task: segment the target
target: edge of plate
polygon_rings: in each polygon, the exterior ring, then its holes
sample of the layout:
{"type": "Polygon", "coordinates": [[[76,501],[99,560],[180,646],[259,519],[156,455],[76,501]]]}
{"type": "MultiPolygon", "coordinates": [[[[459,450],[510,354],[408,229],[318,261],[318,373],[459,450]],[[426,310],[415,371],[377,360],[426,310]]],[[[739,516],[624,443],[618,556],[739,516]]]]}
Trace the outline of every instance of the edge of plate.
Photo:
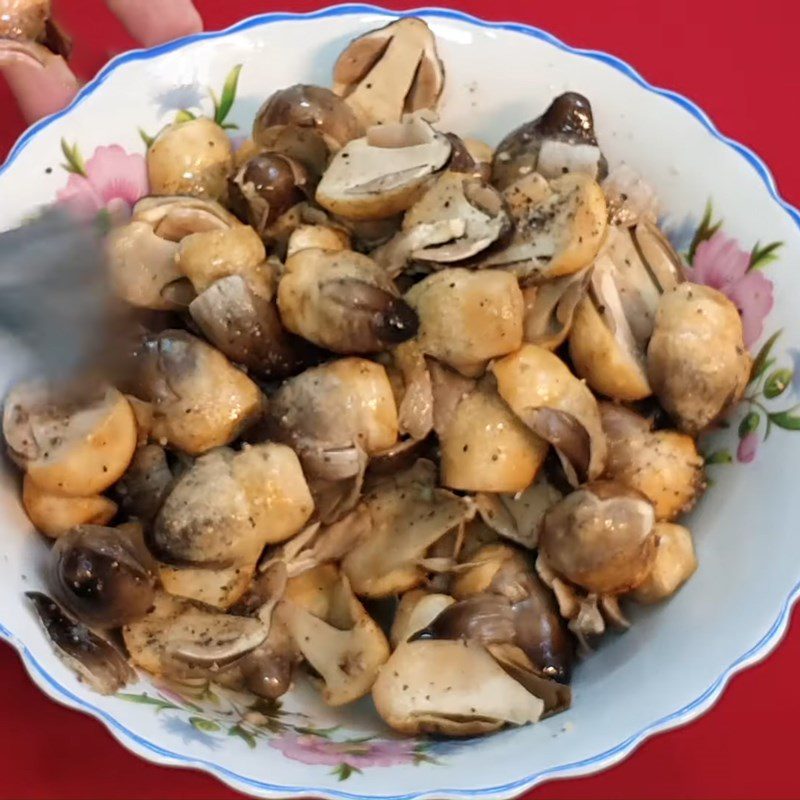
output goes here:
{"type": "MultiPolygon", "coordinates": [[[[430,800],[446,798],[505,798],[518,795],[547,780],[587,775],[609,767],[627,757],[650,736],[687,723],[704,713],[718,700],[727,684],[737,673],[763,659],[777,646],[787,629],[792,607],[800,596],[799,580],[792,589],[771,626],[754,645],[728,666],[710,686],[689,704],[651,723],[615,746],[588,758],[544,769],[508,783],[472,789],[437,788],[397,795],[361,794],[312,786],[297,786],[273,784],[244,776],[212,761],[185,756],[164,748],[126,728],[108,712],[79,697],[52,677],[23,642],[0,623],[0,637],[16,649],[30,677],[49,697],[66,706],[83,712],[101,721],[121,744],[138,755],[159,764],[198,769],[213,775],[233,788],[267,797],[310,796],[342,800],[430,800]]],[[[150,59],[200,40],[219,38],[247,29],[289,20],[310,19],[359,14],[370,14],[391,17],[420,15],[455,20],[491,30],[511,31],[542,40],[566,52],[599,61],[615,68],[646,90],[672,101],[698,120],[712,136],[741,155],[761,178],[773,200],[785,211],[800,230],[800,212],[779,195],[773,175],[762,159],[748,147],[722,134],[704,111],[683,95],[652,85],[624,60],[602,51],[570,47],[556,37],[536,27],[514,22],[490,22],[460,11],[435,7],[398,11],[367,4],[341,4],[306,13],[274,12],[250,17],[224,30],[200,33],[151,48],[135,50],[117,56],[86,84],[66,108],[35,123],[19,137],[0,169],[1,177],[40,131],[67,114],[101,86],[114,70],[123,63],[150,59]]]]}

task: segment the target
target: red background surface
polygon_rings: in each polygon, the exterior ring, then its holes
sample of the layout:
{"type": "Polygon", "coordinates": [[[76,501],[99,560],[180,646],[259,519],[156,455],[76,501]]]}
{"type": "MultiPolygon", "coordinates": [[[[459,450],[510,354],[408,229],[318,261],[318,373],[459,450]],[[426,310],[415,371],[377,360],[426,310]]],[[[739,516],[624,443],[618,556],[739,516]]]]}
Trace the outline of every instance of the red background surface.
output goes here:
{"type": "MultiPolygon", "coordinates": [[[[707,111],[724,133],[753,147],[773,170],[783,197],[800,206],[800,160],[798,154],[800,47],[797,38],[798,13],[792,0],[765,0],[745,5],[716,0],[675,0],[657,3],[605,0],[596,3],[549,1],[522,4],[519,0],[464,0],[458,3],[443,3],[489,19],[517,19],[546,29],[575,46],[607,50],[631,62],[649,81],[684,93],[707,111]]],[[[786,639],[769,661],[734,679],[720,703],[702,719],[686,727],[651,739],[624,763],[597,776],[549,783],[531,793],[535,799],[674,800],[678,798],[761,799],[800,798],[796,731],[800,714],[800,621],[796,619],[786,639]]],[[[117,800],[223,799],[241,796],[203,774],[151,766],[128,753],[96,721],[50,702],[31,684],[11,648],[0,645],[0,799],[117,800]]],[[[83,78],[90,78],[109,57],[133,45],[99,0],[56,0],[59,17],[76,39],[74,65],[83,78]]],[[[195,0],[208,29],[222,28],[248,15],[270,10],[310,10],[318,4],[301,0],[283,0],[276,6],[253,0],[195,0]]],[[[0,85],[0,159],[4,156],[25,126],[4,86],[0,85]]],[[[518,76],[521,90],[536,75],[518,76]]],[[[768,531],[754,531],[768,546],[768,531]]],[[[419,6],[395,0],[394,8],[419,6]]],[[[609,703],[624,702],[624,698],[609,698],[609,703]]],[[[783,263],[784,270],[799,266],[783,263]]]]}

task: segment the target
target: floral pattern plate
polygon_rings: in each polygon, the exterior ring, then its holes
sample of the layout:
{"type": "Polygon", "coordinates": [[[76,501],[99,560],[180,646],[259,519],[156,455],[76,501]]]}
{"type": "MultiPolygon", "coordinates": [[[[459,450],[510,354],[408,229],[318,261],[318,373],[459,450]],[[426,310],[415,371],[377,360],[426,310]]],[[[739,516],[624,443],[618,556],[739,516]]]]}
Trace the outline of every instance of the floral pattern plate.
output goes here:
{"type": "MultiPolygon", "coordinates": [[[[7,473],[0,484],[0,557],[4,579],[0,588],[0,635],[18,649],[33,679],[54,699],[99,717],[125,746],[153,762],[202,768],[240,790],[267,797],[406,798],[509,798],[548,778],[593,772],[622,759],[649,735],[692,719],[712,705],[733,673],[767,654],[785,630],[790,607],[800,590],[800,538],[796,534],[800,497],[793,486],[800,467],[800,384],[800,322],[792,301],[800,292],[800,214],[780,200],[766,166],[750,151],[722,136],[698,107],[678,95],[651,87],[628,65],[604,53],[573,50],[542,31],[520,25],[487,23],[453,11],[420,10],[437,35],[448,74],[442,113],[442,126],[494,142],[515,125],[538,114],[555,94],[574,88],[593,101],[600,142],[612,166],[626,161],[655,187],[662,202],[664,228],[687,260],[690,279],[723,290],[741,311],[748,344],[757,356],[744,403],[703,441],[713,486],[688,521],[696,536],[700,568],[694,579],[663,608],[635,611],[632,630],[609,641],[576,672],[574,708],[541,724],[480,739],[453,742],[398,739],[377,722],[367,701],[337,713],[322,706],[309,686],[300,685],[280,703],[269,703],[204,684],[165,685],[146,678],[112,698],[95,695],[55,658],[24,601],[23,593],[40,585],[44,547],[21,512],[16,481],[7,473]]],[[[337,6],[309,15],[271,14],[255,17],[221,33],[209,33],[116,58],[65,111],[37,124],[22,137],[0,171],[0,229],[13,226],[49,202],[67,203],[99,218],[122,211],[148,192],[144,155],[148,140],[172,119],[203,114],[216,118],[233,137],[244,136],[258,106],[275,89],[299,81],[328,84],[333,60],[348,40],[396,15],[372,6],[337,6]]],[[[6,387],[26,365],[12,343],[0,342],[0,378],[6,387]]]]}

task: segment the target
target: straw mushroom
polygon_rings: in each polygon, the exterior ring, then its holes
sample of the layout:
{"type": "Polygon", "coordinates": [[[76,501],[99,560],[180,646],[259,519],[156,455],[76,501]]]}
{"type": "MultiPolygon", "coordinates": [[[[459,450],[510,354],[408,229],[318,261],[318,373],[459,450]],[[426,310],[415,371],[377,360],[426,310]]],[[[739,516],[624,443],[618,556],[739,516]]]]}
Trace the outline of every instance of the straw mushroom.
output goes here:
{"type": "Polygon", "coordinates": [[[565,173],[582,173],[598,181],[604,178],[608,170],[606,159],[598,147],[591,104],[587,98],[575,92],[567,92],[555,98],[547,109],[540,117],[519,127],[506,136],[497,147],[492,165],[493,181],[500,189],[504,189],[520,178],[536,171],[549,180],[565,173]]]}
{"type": "Polygon", "coordinates": [[[260,389],[246,375],[236,368],[218,351],[184,331],[168,330],[146,338],[137,354],[133,382],[134,394],[153,405],[152,437],[157,441],[170,444],[192,456],[232,441],[263,412],[264,402],[260,389]]]}
{"type": "Polygon", "coordinates": [[[216,123],[208,118],[201,117],[196,119],[173,123],[161,132],[147,151],[147,166],[150,191],[155,195],[186,195],[217,200],[225,199],[227,192],[227,178],[233,167],[233,154],[230,140],[226,132],[216,123]]]}
{"type": "Polygon", "coordinates": [[[334,92],[343,97],[365,126],[395,122],[406,112],[435,108],[444,87],[444,70],[437,53],[435,38],[425,22],[419,18],[405,17],[354,39],[342,53],[334,66],[334,92]]]}
{"type": "Polygon", "coordinates": [[[284,599],[278,605],[276,611],[304,658],[320,677],[323,685],[322,696],[325,703],[332,706],[340,706],[358,699],[370,691],[381,666],[388,659],[390,651],[386,637],[355,596],[346,577],[334,565],[322,565],[289,581],[284,599]]]}
{"type": "Polygon", "coordinates": [[[166,451],[159,444],[144,444],[137,449],[127,470],[115,487],[115,491],[121,508],[127,515],[148,524],[153,520],[171,489],[176,478],[169,464],[166,451]]]}
{"type": "Polygon", "coordinates": [[[393,649],[412,638],[416,634],[425,629],[448,607],[456,602],[453,597],[445,594],[428,592],[422,589],[412,589],[402,595],[396,609],[390,632],[390,641],[393,649]]]}
{"type": "Polygon", "coordinates": [[[527,286],[522,289],[524,302],[523,341],[554,351],[566,340],[571,330],[576,309],[586,293],[592,273],[590,267],[578,272],[548,281],[542,284],[527,286]]]}
{"type": "Polygon", "coordinates": [[[596,594],[620,594],[635,588],[648,576],[654,563],[657,546],[654,509],[644,495],[622,484],[606,481],[595,481],[568,495],[549,510],[545,517],[539,540],[540,551],[550,568],[568,581],[596,594]]]}
{"type": "Polygon", "coordinates": [[[644,604],[660,602],[675,593],[694,573],[698,567],[692,536],[688,529],[679,525],[662,522],[656,525],[655,530],[658,539],[654,564],[649,574],[630,595],[635,601],[644,604]]]}
{"type": "Polygon", "coordinates": [[[643,493],[653,503],[657,520],[668,521],[690,510],[705,487],[704,461],[693,439],[688,435],[671,430],[652,431],[650,422],[625,408],[607,403],[601,403],[600,408],[603,427],[608,443],[608,458],[604,475],[611,480],[623,483],[643,493]]]}
{"type": "Polygon", "coordinates": [[[28,479],[42,491],[51,494],[81,498],[99,494],[113,484],[126,470],[135,450],[137,437],[136,422],[130,405],[123,395],[112,386],[78,382],[68,386],[37,381],[19,384],[10,391],[5,402],[3,418],[3,433],[12,459],[26,471],[28,479]]]}
{"type": "Polygon", "coordinates": [[[494,362],[491,369],[496,379],[499,393],[516,415],[538,435],[555,447],[572,483],[578,486],[583,475],[591,479],[599,477],[605,466],[607,446],[601,424],[597,401],[584,383],[576,378],[556,355],[536,345],[525,344],[516,352],[494,362]]]}
{"type": "Polygon", "coordinates": [[[485,267],[501,267],[511,271],[527,283],[537,283],[578,272],[590,265],[598,253],[605,237],[607,226],[607,205],[602,189],[593,179],[582,173],[564,174],[549,181],[537,173],[531,173],[507,187],[503,193],[510,214],[515,224],[514,233],[506,246],[493,252],[480,263],[485,267]]]}
{"type": "Polygon", "coordinates": [[[449,140],[418,115],[408,115],[401,121],[370,128],[365,137],[354,140],[337,152],[325,172],[317,188],[316,201],[330,212],[355,220],[375,220],[389,218],[409,208],[422,196],[436,174],[444,168],[451,154],[452,146],[449,140]]]}
{"type": "Polygon", "coordinates": [[[450,268],[434,273],[413,286],[406,295],[406,299],[419,316],[420,323],[417,338],[420,348],[427,354],[451,366],[466,376],[474,376],[482,373],[489,359],[515,352],[522,342],[523,298],[514,275],[496,270],[473,271],[462,268],[450,268]]]}
{"type": "Polygon", "coordinates": [[[338,353],[368,353],[380,351],[413,337],[417,331],[418,321],[415,313],[404,299],[399,297],[389,278],[369,257],[346,249],[338,252],[308,247],[293,254],[287,259],[285,272],[278,286],[278,305],[283,323],[287,329],[318,345],[338,353]]]}

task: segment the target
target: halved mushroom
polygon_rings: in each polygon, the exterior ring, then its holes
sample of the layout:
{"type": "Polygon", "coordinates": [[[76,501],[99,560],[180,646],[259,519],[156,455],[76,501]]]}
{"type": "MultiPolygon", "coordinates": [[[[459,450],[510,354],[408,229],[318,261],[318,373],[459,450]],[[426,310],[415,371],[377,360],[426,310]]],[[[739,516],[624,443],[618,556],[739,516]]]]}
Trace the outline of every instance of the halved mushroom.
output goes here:
{"type": "Polygon", "coordinates": [[[568,495],[549,510],[545,517],[539,540],[540,553],[546,559],[548,566],[565,579],[595,594],[621,594],[637,587],[649,574],[654,563],[657,546],[654,509],[643,494],[622,484],[605,480],[588,484],[568,495]]]}
{"type": "Polygon", "coordinates": [[[491,387],[479,386],[459,403],[449,424],[439,435],[441,454],[441,480],[443,485],[457,490],[484,492],[522,492],[533,482],[544,462],[549,446],[547,442],[536,435],[512,412],[491,387]]]}
{"type": "Polygon", "coordinates": [[[322,173],[327,163],[329,154],[339,149],[352,140],[363,135],[364,129],[351,109],[345,102],[329,89],[313,85],[297,84],[272,94],[258,111],[253,124],[253,138],[255,142],[268,150],[288,156],[300,162],[316,177],[322,173]]]}
{"type": "Polygon", "coordinates": [[[507,245],[482,260],[481,266],[508,269],[527,283],[538,283],[578,272],[590,265],[598,253],[605,237],[607,226],[607,208],[604,194],[596,181],[581,173],[566,174],[548,181],[536,172],[511,184],[503,193],[515,226],[514,233],[507,245]]]}
{"type": "Polygon", "coordinates": [[[338,58],[333,70],[334,92],[343,97],[365,126],[395,122],[406,112],[435,108],[444,87],[444,69],[437,54],[435,37],[423,20],[411,17],[404,17],[354,39],[338,58]]]}
{"type": "Polygon", "coordinates": [[[655,393],[663,407],[676,421],[680,429],[695,436],[740,399],[748,383],[752,360],[744,344],[741,318],[735,305],[720,292],[710,287],[684,282],[662,296],[647,354],[648,377],[655,393]]]}
{"type": "Polygon", "coordinates": [[[466,737],[498,730],[507,724],[520,725],[538,721],[544,710],[544,702],[529,692],[506,672],[481,644],[475,641],[437,640],[420,639],[400,644],[381,670],[373,687],[372,696],[379,715],[394,730],[407,735],[432,734],[466,737]]]}
{"type": "Polygon", "coordinates": [[[194,196],[161,196],[146,197],[137,202],[133,210],[132,222],[144,222],[150,225],[159,237],[174,242],[179,242],[189,234],[230,228],[239,224],[238,220],[217,201],[195,197],[194,196]]]}
{"type": "Polygon", "coordinates": [[[390,279],[368,256],[346,250],[337,252],[308,247],[287,258],[286,268],[278,287],[278,306],[282,320],[287,329],[318,345],[340,353],[368,353],[380,351],[413,337],[417,330],[417,315],[397,293],[390,279]]]}
{"type": "Polygon", "coordinates": [[[497,147],[492,165],[493,182],[502,190],[520,178],[536,172],[549,179],[568,173],[586,174],[594,180],[602,180],[608,172],[607,161],[598,147],[591,104],[587,98],[575,92],[567,92],[555,98],[545,112],[538,118],[519,127],[506,136],[497,147]]]}
{"type": "Polygon", "coordinates": [[[181,240],[175,258],[175,262],[180,272],[189,279],[197,293],[203,292],[219,279],[234,275],[241,275],[254,291],[269,301],[273,291],[272,283],[273,277],[270,267],[265,264],[266,254],[264,246],[258,234],[248,225],[236,225],[232,227],[190,234],[181,240]]]}
{"type": "Polygon", "coordinates": [[[286,626],[295,644],[305,659],[321,678],[323,683],[322,698],[328,705],[339,706],[356,700],[369,692],[381,666],[388,659],[390,652],[387,640],[380,628],[370,617],[352,591],[348,578],[332,565],[323,565],[288,581],[285,599],[278,604],[276,611],[278,617],[286,626]]]}
{"type": "Polygon", "coordinates": [[[306,194],[313,189],[311,177],[301,163],[287,155],[273,152],[268,152],[255,155],[243,164],[229,182],[230,206],[242,221],[251,225],[260,236],[283,214],[293,206],[305,199],[306,194]]]}
{"type": "Polygon", "coordinates": [[[286,256],[287,260],[302,250],[315,248],[331,252],[335,252],[351,250],[349,234],[342,228],[319,225],[302,224],[293,230],[288,240],[286,256]]]}
{"type": "Polygon", "coordinates": [[[516,415],[537,434],[555,447],[571,482],[577,486],[585,476],[592,480],[601,474],[605,466],[607,446],[601,424],[597,401],[583,382],[577,379],[557,356],[536,345],[525,344],[518,351],[495,362],[491,368],[497,381],[499,394],[509,405],[516,415]]]}
{"type": "Polygon", "coordinates": [[[116,628],[142,617],[147,613],[153,602],[156,582],[155,564],[145,546],[140,527],[134,525],[112,528],[96,525],[80,525],[59,538],[49,554],[48,576],[55,598],[72,614],[87,625],[100,628],[116,628]]]}
{"type": "Polygon", "coordinates": [[[97,692],[111,696],[137,677],[119,649],[65,612],[58,604],[41,592],[27,592],[26,596],[32,603],[49,640],[53,645],[57,654],[78,676],[80,680],[84,680],[97,692]]]}
{"type": "Polygon", "coordinates": [[[254,572],[256,563],[265,545],[284,541],[300,531],[314,509],[313,502],[298,460],[293,451],[284,445],[269,443],[245,447],[237,453],[227,448],[218,448],[197,459],[193,465],[177,482],[162,506],[155,521],[150,543],[153,551],[167,566],[161,570],[161,579],[167,591],[224,608],[230,607],[241,596],[254,572]]]}
{"type": "Polygon", "coordinates": [[[451,171],[468,175],[486,182],[491,182],[491,164],[493,156],[493,150],[486,142],[471,138],[463,138],[451,132],[447,134],[451,142],[453,150],[448,167],[451,171]]]}
{"type": "Polygon", "coordinates": [[[652,221],[643,220],[634,226],[609,226],[606,243],[596,266],[602,265],[618,293],[620,306],[633,337],[639,346],[644,349],[651,335],[661,295],[674,288],[684,280],[682,261],[663,234],[652,221]]]}
{"type": "Polygon", "coordinates": [[[691,532],[683,526],[662,522],[656,525],[655,532],[658,539],[654,564],[649,574],[630,595],[636,602],[647,604],[659,602],[674,594],[694,573],[698,567],[691,532]]]}
{"type": "Polygon", "coordinates": [[[515,494],[492,494],[483,492],[476,495],[475,500],[478,512],[486,524],[504,538],[529,549],[537,548],[540,529],[545,513],[562,498],[561,492],[552,485],[545,476],[540,474],[528,488],[515,494]]]}
{"type": "Polygon", "coordinates": [[[516,351],[522,343],[523,299],[516,278],[511,274],[495,270],[474,271],[461,268],[451,268],[432,274],[413,286],[406,295],[406,299],[419,315],[419,330],[416,341],[424,352],[455,368],[464,375],[474,376],[482,373],[488,360],[516,351]]]}
{"type": "Polygon", "coordinates": [[[393,370],[389,374],[395,388],[395,395],[397,403],[399,431],[418,441],[422,440],[433,430],[434,418],[434,400],[431,374],[424,355],[416,341],[412,339],[393,348],[391,354],[393,370]]]}
{"type": "Polygon", "coordinates": [[[435,470],[428,469],[429,462],[420,461],[411,470],[381,482],[365,495],[362,501],[367,510],[371,531],[360,538],[341,561],[341,569],[348,577],[355,592],[362,596],[378,598],[400,593],[420,585],[425,578],[423,563],[428,549],[450,531],[472,517],[474,510],[468,500],[436,487],[435,470]]]}
{"type": "Polygon", "coordinates": [[[691,436],[670,430],[652,431],[650,422],[627,409],[603,402],[600,406],[602,422],[608,444],[608,458],[604,475],[611,480],[623,483],[643,493],[654,506],[657,520],[668,521],[691,509],[705,487],[704,460],[691,436]]]}
{"type": "Polygon", "coordinates": [[[571,330],[576,309],[586,293],[591,275],[591,269],[587,268],[578,272],[548,281],[537,286],[526,286],[522,290],[525,307],[523,322],[523,341],[554,351],[563,344],[571,330]]]}
{"type": "Polygon", "coordinates": [[[145,444],[137,449],[125,474],[115,486],[115,491],[122,509],[127,515],[148,524],[154,519],[175,481],[175,476],[168,462],[165,449],[158,444],[145,444]]]}
{"type": "Polygon", "coordinates": [[[201,117],[189,121],[173,123],[160,133],[147,151],[147,165],[150,190],[155,195],[186,195],[217,200],[224,199],[227,194],[227,178],[233,167],[233,154],[230,139],[225,131],[211,119],[201,117]]]}
{"type": "Polygon", "coordinates": [[[456,602],[453,597],[445,594],[431,593],[421,589],[414,589],[403,594],[397,607],[390,631],[390,641],[393,649],[406,642],[416,634],[425,629],[448,607],[456,602]]]}
{"type": "Polygon", "coordinates": [[[30,481],[46,493],[82,498],[101,493],[116,481],[126,470],[135,450],[137,437],[136,422],[130,404],[115,387],[80,380],[70,385],[59,385],[42,381],[33,381],[19,384],[11,390],[6,398],[3,417],[3,433],[12,459],[25,470],[30,481]]]}
{"type": "Polygon", "coordinates": [[[647,377],[644,353],[633,333],[626,317],[621,295],[613,276],[613,267],[607,259],[601,258],[595,262],[590,279],[589,291],[576,308],[569,339],[570,357],[576,372],[596,392],[621,401],[633,401],[645,398],[652,393],[647,377]]]}
{"type": "Polygon", "coordinates": [[[23,480],[22,501],[26,513],[33,524],[39,531],[52,538],[60,537],[75,526],[85,524],[104,525],[112,519],[117,511],[117,504],[110,499],[101,495],[92,495],[83,497],[58,495],[42,489],[26,475],[23,480]]]}
{"type": "Polygon", "coordinates": [[[134,394],[153,405],[152,437],[163,444],[169,444],[187,453],[194,455],[231,442],[262,413],[265,401],[257,385],[233,365],[218,351],[184,331],[168,330],[146,338],[135,359],[134,394]]]}
{"type": "Polygon", "coordinates": [[[344,358],[310,369],[284,382],[271,399],[271,420],[275,436],[291,445],[299,455],[309,477],[339,480],[353,477],[363,465],[358,451],[370,454],[385,450],[396,442],[398,433],[397,411],[393,394],[385,369],[379,365],[363,359],[344,358]]]}
{"type": "Polygon", "coordinates": [[[232,275],[216,281],[189,304],[189,311],[195,323],[208,340],[227,357],[266,378],[281,378],[294,374],[313,361],[313,348],[302,340],[286,332],[281,323],[276,304],[254,291],[242,275],[232,275]]]}
{"type": "Polygon", "coordinates": [[[225,614],[158,591],[151,609],[146,616],[125,626],[122,631],[125,644],[135,665],[155,675],[180,679],[195,674],[212,675],[236,662],[264,642],[269,630],[259,619],[225,614]]]}
{"type": "Polygon", "coordinates": [[[375,220],[389,218],[409,208],[421,197],[430,184],[434,175],[444,168],[451,154],[452,146],[447,137],[437,131],[419,115],[408,115],[401,121],[369,129],[366,136],[353,141],[336,153],[317,187],[316,201],[332,213],[356,220],[375,220]]]}
{"type": "MultiPolygon", "coordinates": [[[[504,208],[502,197],[495,189],[479,179],[453,172],[451,166],[408,211],[404,218],[402,231],[396,235],[406,243],[406,258],[438,264],[449,264],[469,259],[484,251],[504,235],[510,227],[510,220],[504,208]],[[442,231],[449,225],[450,240],[443,241],[442,231]]],[[[394,242],[384,247],[399,249],[401,244],[394,242]]]]}

